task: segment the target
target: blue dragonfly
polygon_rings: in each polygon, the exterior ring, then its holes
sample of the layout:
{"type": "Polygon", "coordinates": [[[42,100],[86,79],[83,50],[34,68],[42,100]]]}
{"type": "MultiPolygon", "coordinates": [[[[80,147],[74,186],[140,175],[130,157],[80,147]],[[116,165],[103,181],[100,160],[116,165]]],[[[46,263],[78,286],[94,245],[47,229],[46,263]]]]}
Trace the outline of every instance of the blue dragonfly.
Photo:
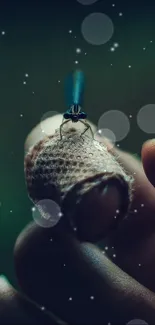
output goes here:
{"type": "Polygon", "coordinates": [[[91,133],[93,138],[94,138],[93,132],[89,124],[89,123],[86,122],[87,114],[83,111],[81,106],[83,101],[84,85],[84,75],[82,71],[78,70],[76,70],[74,74],[69,75],[66,82],[66,89],[65,91],[67,99],[67,103],[69,108],[67,110],[63,115],[63,120],[61,125],[60,126],[60,136],[62,140],[62,129],[64,125],[70,121],[74,122],[72,123],[77,123],[79,120],[83,125],[84,123],[85,128],[81,135],[81,136],[89,129],[91,133]]]}

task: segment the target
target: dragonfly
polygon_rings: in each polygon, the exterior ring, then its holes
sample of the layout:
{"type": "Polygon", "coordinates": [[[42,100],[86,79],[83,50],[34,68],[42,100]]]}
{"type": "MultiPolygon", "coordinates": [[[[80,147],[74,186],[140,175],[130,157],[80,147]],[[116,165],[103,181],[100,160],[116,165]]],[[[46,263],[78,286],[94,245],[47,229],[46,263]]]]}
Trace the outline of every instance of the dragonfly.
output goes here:
{"type": "Polygon", "coordinates": [[[83,96],[84,90],[84,75],[82,71],[80,70],[76,70],[73,74],[69,75],[66,81],[66,91],[65,91],[67,99],[67,103],[69,108],[67,110],[63,115],[63,120],[61,125],[60,126],[60,137],[62,140],[62,130],[65,124],[71,121],[74,123],[81,122],[85,127],[84,131],[82,132],[81,136],[89,129],[93,138],[94,138],[94,135],[91,127],[87,121],[86,122],[87,115],[82,109],[83,96]]]}

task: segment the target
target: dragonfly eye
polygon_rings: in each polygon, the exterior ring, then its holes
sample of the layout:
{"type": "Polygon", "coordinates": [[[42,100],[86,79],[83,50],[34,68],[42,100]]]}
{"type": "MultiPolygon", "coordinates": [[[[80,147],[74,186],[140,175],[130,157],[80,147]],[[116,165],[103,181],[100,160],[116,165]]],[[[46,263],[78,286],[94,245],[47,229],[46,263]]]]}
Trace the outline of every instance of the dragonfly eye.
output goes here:
{"type": "Polygon", "coordinates": [[[79,119],[86,119],[87,118],[87,114],[83,112],[82,111],[79,115],[79,119]]]}
{"type": "Polygon", "coordinates": [[[68,113],[64,113],[63,115],[64,119],[70,119],[70,114],[68,113]]]}

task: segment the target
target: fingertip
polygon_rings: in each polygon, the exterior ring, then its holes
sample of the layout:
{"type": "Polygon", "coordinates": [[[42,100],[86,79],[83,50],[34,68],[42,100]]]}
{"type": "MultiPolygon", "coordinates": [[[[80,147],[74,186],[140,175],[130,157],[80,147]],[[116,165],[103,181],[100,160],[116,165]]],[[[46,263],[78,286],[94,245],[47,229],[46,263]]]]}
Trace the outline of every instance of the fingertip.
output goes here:
{"type": "Polygon", "coordinates": [[[155,139],[150,139],[145,142],[144,143],[142,147],[142,153],[146,154],[145,153],[145,150],[149,151],[155,148],[155,139]]]}
{"type": "Polygon", "coordinates": [[[147,177],[153,186],[155,186],[155,171],[154,173],[155,167],[155,139],[150,139],[152,140],[147,140],[143,145],[142,147],[141,154],[143,165],[143,167],[147,177]]]}

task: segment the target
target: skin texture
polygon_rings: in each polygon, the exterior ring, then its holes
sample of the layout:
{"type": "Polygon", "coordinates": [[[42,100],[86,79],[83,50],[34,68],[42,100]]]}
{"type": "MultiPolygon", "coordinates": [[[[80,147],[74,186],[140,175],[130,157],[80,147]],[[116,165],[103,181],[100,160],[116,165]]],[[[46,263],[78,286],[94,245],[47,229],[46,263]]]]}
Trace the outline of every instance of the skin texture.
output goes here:
{"type": "MultiPolygon", "coordinates": [[[[42,324],[44,319],[45,324],[56,324],[60,322],[50,314],[46,315],[45,311],[41,311],[32,301],[52,312],[69,324],[105,324],[109,322],[116,324],[125,324],[132,319],[143,319],[150,325],[155,323],[155,283],[154,279],[155,265],[155,191],[154,187],[155,183],[154,171],[155,157],[155,140],[147,141],[142,148],[142,162],[138,161],[131,155],[112,147],[106,140],[107,146],[112,153],[117,156],[123,167],[135,177],[134,184],[133,202],[127,219],[121,222],[118,228],[106,237],[102,246],[107,246],[106,255],[98,246],[85,242],[79,242],[70,232],[62,222],[56,227],[52,229],[44,229],[32,223],[26,227],[17,239],[14,251],[15,269],[20,286],[24,296],[18,293],[2,278],[0,282],[0,324],[42,324]]],[[[25,144],[26,151],[42,137],[41,129],[38,125],[29,135],[25,144]]],[[[45,121],[45,127],[52,132],[59,127],[62,120],[61,114],[45,121]]],[[[96,127],[92,126],[94,131],[96,127]]]]}

